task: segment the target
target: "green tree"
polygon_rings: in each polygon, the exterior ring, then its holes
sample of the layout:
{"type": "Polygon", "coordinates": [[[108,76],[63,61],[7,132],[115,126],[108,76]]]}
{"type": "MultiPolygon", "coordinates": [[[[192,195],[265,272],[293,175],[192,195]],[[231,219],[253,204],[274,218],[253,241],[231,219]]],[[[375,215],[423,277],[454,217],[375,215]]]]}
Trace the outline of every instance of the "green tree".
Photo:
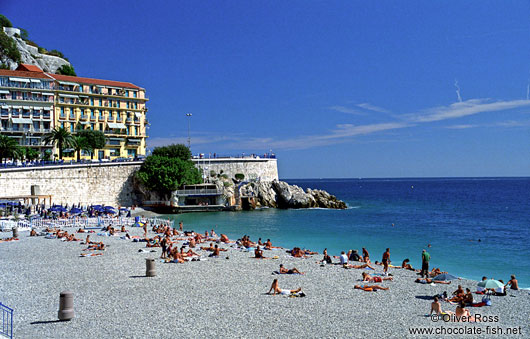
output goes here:
{"type": "Polygon", "coordinates": [[[75,76],[76,76],[73,66],[65,64],[66,65],[63,65],[57,69],[56,74],[75,76]]]}
{"type": "Polygon", "coordinates": [[[62,159],[63,155],[63,148],[72,146],[73,141],[71,133],[63,127],[56,127],[44,136],[44,142],[47,144],[52,144],[56,143],[59,150],[59,159],[62,159]]]}
{"type": "Polygon", "coordinates": [[[12,24],[8,18],[1,14],[0,15],[0,27],[13,27],[12,24]]]}
{"type": "Polygon", "coordinates": [[[76,135],[81,137],[85,139],[86,145],[85,143],[86,149],[83,150],[89,151],[91,155],[92,160],[94,154],[97,149],[103,149],[106,144],[106,140],[105,136],[103,132],[98,130],[78,130],[76,135]]]}
{"type": "Polygon", "coordinates": [[[157,147],[153,150],[152,155],[157,156],[162,156],[172,158],[177,158],[183,160],[187,160],[191,159],[191,152],[188,147],[182,144],[174,144],[170,145],[161,147],[157,147]]]}
{"type": "Polygon", "coordinates": [[[0,163],[1,163],[5,160],[3,159],[12,158],[18,158],[22,152],[20,147],[17,141],[16,140],[5,135],[0,135],[0,163]]]}
{"type": "Polygon", "coordinates": [[[30,161],[38,159],[40,155],[40,152],[33,148],[29,147],[23,147],[22,150],[21,158],[30,161]]]}
{"type": "Polygon", "coordinates": [[[82,136],[78,134],[72,137],[72,148],[73,148],[77,155],[77,159],[78,163],[80,161],[81,151],[88,151],[92,153],[92,149],[88,143],[87,139],[83,136],[82,136]]]}
{"type": "Polygon", "coordinates": [[[200,172],[194,165],[192,161],[155,155],[148,156],[137,173],[137,177],[147,189],[154,191],[169,199],[171,192],[183,185],[202,183],[202,178],[200,172]]]}
{"type": "Polygon", "coordinates": [[[0,57],[6,57],[18,63],[20,63],[21,59],[21,56],[19,51],[17,48],[15,41],[6,34],[1,29],[0,31],[0,57]]]}

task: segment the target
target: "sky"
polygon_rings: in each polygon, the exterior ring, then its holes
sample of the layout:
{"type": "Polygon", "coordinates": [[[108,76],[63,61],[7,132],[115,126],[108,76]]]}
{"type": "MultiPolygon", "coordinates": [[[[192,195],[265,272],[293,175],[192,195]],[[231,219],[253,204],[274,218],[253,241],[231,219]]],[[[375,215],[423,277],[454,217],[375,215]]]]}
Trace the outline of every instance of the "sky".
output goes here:
{"type": "Polygon", "coordinates": [[[530,176],[530,3],[526,1],[237,1],[60,1],[0,0],[0,11],[16,26],[28,30],[29,38],[45,48],[60,50],[72,63],[79,76],[131,82],[144,88],[148,97],[149,147],[187,142],[189,121],[192,153],[231,155],[272,152],[277,155],[280,178],[332,178],[530,176]]]}

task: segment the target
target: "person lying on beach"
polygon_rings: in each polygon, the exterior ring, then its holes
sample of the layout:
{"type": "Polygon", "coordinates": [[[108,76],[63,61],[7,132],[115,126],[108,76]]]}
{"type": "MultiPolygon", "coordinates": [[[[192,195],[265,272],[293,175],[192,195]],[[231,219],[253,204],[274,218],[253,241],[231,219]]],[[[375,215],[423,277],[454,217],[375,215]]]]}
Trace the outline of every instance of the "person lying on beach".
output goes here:
{"type": "Polygon", "coordinates": [[[301,287],[297,289],[291,290],[283,289],[279,288],[278,283],[278,279],[274,279],[274,280],[269,291],[265,294],[271,294],[271,291],[273,295],[279,294],[282,295],[291,295],[296,294],[301,292],[301,287]]]}
{"type": "Polygon", "coordinates": [[[19,240],[18,238],[10,237],[11,238],[0,239],[0,243],[3,242],[17,241],[19,240]]]}
{"type": "Polygon", "coordinates": [[[181,247],[181,253],[183,257],[199,256],[199,254],[195,253],[191,248],[186,252],[184,252],[184,247],[181,247]]]}
{"type": "Polygon", "coordinates": [[[292,250],[288,251],[293,257],[300,257],[307,258],[307,255],[305,255],[305,251],[303,251],[299,248],[298,247],[294,247],[292,250]]]}
{"type": "Polygon", "coordinates": [[[77,233],[85,233],[85,230],[81,228],[80,227],[77,231],[77,233]]]}
{"type": "Polygon", "coordinates": [[[160,235],[159,237],[158,235],[151,239],[147,238],[146,239],[146,247],[161,247],[160,240],[160,235]]]}
{"type": "Polygon", "coordinates": [[[305,274],[304,272],[300,272],[297,268],[293,267],[292,269],[288,269],[284,268],[283,264],[279,264],[280,268],[278,272],[281,274],[301,274],[301,275],[305,274]]]}
{"type": "Polygon", "coordinates": [[[229,239],[225,234],[221,234],[220,237],[220,241],[226,243],[230,243],[230,241],[229,239]]]}
{"type": "Polygon", "coordinates": [[[185,262],[184,258],[180,252],[179,252],[177,247],[175,247],[173,251],[172,250],[169,256],[170,262],[177,263],[183,263],[185,262]]]}
{"type": "Polygon", "coordinates": [[[434,268],[428,273],[430,277],[436,277],[436,276],[441,274],[444,273],[448,273],[444,271],[439,270],[441,269],[439,268],[434,268]]]}
{"type": "Polygon", "coordinates": [[[362,257],[364,258],[362,258],[364,262],[369,263],[370,261],[369,255],[368,251],[364,248],[362,248],[362,257]]]}
{"type": "Polygon", "coordinates": [[[418,278],[414,281],[417,283],[426,284],[434,283],[443,284],[451,284],[451,281],[441,281],[433,280],[429,278],[418,278]]]}
{"type": "Polygon", "coordinates": [[[282,247],[280,247],[272,246],[272,244],[270,240],[271,239],[267,239],[266,243],[265,244],[265,249],[270,250],[272,250],[274,248],[278,249],[282,247]]]}
{"type": "Polygon", "coordinates": [[[517,279],[516,279],[515,275],[511,275],[511,279],[508,281],[504,287],[506,288],[508,286],[513,290],[519,290],[518,283],[517,279]]]}
{"type": "Polygon", "coordinates": [[[375,277],[370,276],[367,272],[362,272],[363,281],[370,282],[381,282],[387,280],[393,281],[393,277],[385,277],[373,276],[375,277]]]}
{"type": "Polygon", "coordinates": [[[379,290],[389,290],[389,288],[387,288],[377,285],[366,285],[362,284],[364,285],[354,285],[354,289],[360,289],[364,291],[371,292],[379,290]]]}
{"type": "Polygon", "coordinates": [[[343,266],[344,268],[351,269],[351,268],[358,269],[370,268],[370,269],[374,270],[376,269],[369,264],[367,263],[359,265],[350,264],[347,264],[343,266]]]}
{"type": "Polygon", "coordinates": [[[123,232],[127,232],[124,225],[122,225],[121,228],[121,230],[119,231],[123,232]]]}
{"type": "Polygon", "coordinates": [[[260,259],[269,259],[271,258],[265,257],[263,255],[263,250],[260,249],[260,246],[258,246],[255,250],[254,252],[255,256],[255,258],[260,259]]]}
{"type": "Polygon", "coordinates": [[[201,247],[201,250],[210,251],[214,251],[215,247],[214,248],[213,243],[210,243],[209,247],[201,247]]]}
{"type": "Polygon", "coordinates": [[[85,250],[105,250],[105,244],[102,242],[98,242],[100,243],[93,243],[88,246],[85,250]]]}

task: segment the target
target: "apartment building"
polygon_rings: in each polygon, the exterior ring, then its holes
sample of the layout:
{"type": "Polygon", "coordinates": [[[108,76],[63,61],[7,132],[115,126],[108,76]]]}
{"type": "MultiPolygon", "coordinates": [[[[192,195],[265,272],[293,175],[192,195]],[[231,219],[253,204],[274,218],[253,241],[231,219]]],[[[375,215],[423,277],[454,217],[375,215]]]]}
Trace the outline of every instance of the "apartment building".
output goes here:
{"type": "Polygon", "coordinates": [[[0,133],[7,135],[18,140],[20,145],[32,147],[42,152],[53,149],[51,145],[45,145],[42,137],[52,129],[54,125],[53,115],[54,97],[54,80],[43,72],[38,67],[30,65],[22,65],[15,71],[0,69],[0,133]]]}
{"type": "MultiPolygon", "coordinates": [[[[145,90],[131,83],[45,73],[36,66],[28,65],[21,65],[14,71],[0,69],[0,94],[1,118],[0,133],[6,133],[18,139],[20,144],[38,148],[42,152],[51,147],[43,144],[42,136],[54,127],[62,127],[74,134],[80,129],[89,129],[102,131],[106,136],[107,143],[104,148],[96,151],[95,158],[112,160],[116,158],[136,157],[145,154],[146,140],[147,113],[145,90]]],[[[76,158],[73,150],[66,150],[63,158],[67,160],[76,158]]],[[[83,159],[89,158],[89,154],[82,154],[83,159]]]]}

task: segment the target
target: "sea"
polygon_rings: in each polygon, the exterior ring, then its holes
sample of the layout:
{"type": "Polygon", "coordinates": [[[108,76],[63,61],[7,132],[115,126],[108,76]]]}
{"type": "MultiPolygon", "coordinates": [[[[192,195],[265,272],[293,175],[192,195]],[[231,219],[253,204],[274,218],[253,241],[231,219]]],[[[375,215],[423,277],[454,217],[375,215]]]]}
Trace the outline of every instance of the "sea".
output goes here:
{"type": "Polygon", "coordinates": [[[341,251],[366,248],[372,261],[380,260],[386,248],[390,249],[392,265],[400,265],[405,258],[409,258],[412,266],[421,268],[421,253],[424,248],[431,254],[430,268],[438,267],[442,270],[463,278],[479,280],[484,276],[507,282],[514,273],[522,288],[530,288],[530,178],[408,178],[404,179],[287,179],[283,181],[305,188],[325,190],[347,203],[349,209],[343,210],[319,209],[294,209],[286,210],[267,208],[251,211],[194,213],[170,215],[173,220],[184,222],[184,228],[199,232],[214,229],[217,234],[223,233],[236,240],[246,234],[254,241],[271,239],[273,245],[287,248],[300,247],[321,253],[326,248],[331,255],[339,255],[341,251]]]}

